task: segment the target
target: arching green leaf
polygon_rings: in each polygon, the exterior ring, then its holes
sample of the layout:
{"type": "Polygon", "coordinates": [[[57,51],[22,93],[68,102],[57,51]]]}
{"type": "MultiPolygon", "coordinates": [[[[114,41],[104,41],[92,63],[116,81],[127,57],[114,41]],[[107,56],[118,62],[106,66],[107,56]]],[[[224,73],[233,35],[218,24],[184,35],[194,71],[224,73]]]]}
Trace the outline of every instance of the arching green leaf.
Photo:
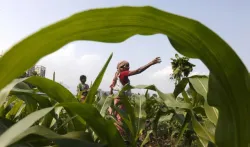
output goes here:
{"type": "MultiPolygon", "coordinates": [[[[132,36],[139,34],[143,35],[164,34],[168,36],[171,44],[176,50],[187,57],[198,58],[205,64],[213,75],[215,80],[220,86],[222,90],[217,91],[218,95],[222,93],[226,96],[220,97],[208,97],[208,104],[212,100],[211,105],[216,106],[219,111],[221,116],[217,122],[229,121],[233,125],[230,127],[223,125],[218,125],[219,130],[224,130],[223,133],[228,134],[227,138],[222,138],[219,145],[228,146],[247,146],[250,141],[250,117],[248,117],[250,109],[250,92],[249,87],[250,79],[247,69],[240,59],[228,44],[212,31],[208,28],[197,21],[169,13],[150,7],[130,7],[124,6],[122,7],[90,10],[76,14],[70,17],[45,28],[26,38],[14,46],[0,58],[0,89],[1,89],[37,62],[41,58],[57,50],[70,42],[78,40],[87,40],[118,43],[125,40],[132,36]],[[225,102],[223,106],[214,99],[225,102]],[[33,55],[27,58],[28,54],[33,55]]],[[[210,89],[218,85],[211,84],[207,90],[211,93],[210,89]]],[[[0,99],[0,106],[4,102],[0,99]]]]}

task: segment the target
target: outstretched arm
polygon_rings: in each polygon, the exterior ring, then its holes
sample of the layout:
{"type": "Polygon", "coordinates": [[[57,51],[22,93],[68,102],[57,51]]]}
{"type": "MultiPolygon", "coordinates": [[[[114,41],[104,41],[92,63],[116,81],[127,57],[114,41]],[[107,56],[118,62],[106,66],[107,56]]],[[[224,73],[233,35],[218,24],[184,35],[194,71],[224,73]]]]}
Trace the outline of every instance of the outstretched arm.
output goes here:
{"type": "Polygon", "coordinates": [[[155,58],[153,61],[152,61],[145,65],[135,70],[133,70],[129,72],[129,76],[130,76],[134,75],[139,74],[144,71],[148,68],[153,65],[161,62],[161,61],[160,57],[155,58]]]}

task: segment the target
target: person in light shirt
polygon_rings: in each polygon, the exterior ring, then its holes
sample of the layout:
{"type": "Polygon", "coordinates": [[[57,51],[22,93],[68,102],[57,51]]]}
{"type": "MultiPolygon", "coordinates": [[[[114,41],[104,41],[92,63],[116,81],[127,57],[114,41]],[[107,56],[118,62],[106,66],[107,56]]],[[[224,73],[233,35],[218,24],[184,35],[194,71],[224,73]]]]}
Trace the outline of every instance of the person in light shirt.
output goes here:
{"type": "Polygon", "coordinates": [[[81,75],[80,78],[80,82],[82,83],[79,83],[77,87],[77,92],[79,96],[80,94],[80,102],[83,102],[85,99],[88,93],[89,89],[89,85],[85,83],[87,82],[86,81],[87,77],[85,75],[81,75]]]}

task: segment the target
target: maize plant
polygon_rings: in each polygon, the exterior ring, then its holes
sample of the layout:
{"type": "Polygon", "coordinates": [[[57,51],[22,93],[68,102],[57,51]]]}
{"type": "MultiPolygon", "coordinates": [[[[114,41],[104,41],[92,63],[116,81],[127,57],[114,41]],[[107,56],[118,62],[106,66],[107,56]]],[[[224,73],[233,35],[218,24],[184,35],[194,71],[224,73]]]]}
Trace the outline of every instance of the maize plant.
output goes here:
{"type": "MultiPolygon", "coordinates": [[[[156,91],[159,95],[155,99],[171,112],[177,119],[180,113],[185,119],[179,122],[181,126],[180,132],[175,142],[176,146],[180,141],[179,137],[189,130],[195,132],[201,145],[205,146],[209,143],[218,146],[238,146],[242,147],[249,146],[250,140],[250,84],[249,73],[243,62],[229,45],[214,32],[198,21],[159,10],[150,6],[140,7],[123,6],[121,7],[96,9],[80,12],[41,29],[12,46],[0,59],[0,101],[1,127],[0,146],[107,146],[125,146],[124,140],[114,125],[114,121],[106,118],[104,112],[107,106],[104,99],[99,103],[95,103],[95,96],[109,62],[112,56],[108,59],[92,86],[86,99],[83,103],[79,103],[73,94],[61,85],[54,81],[36,76],[28,78],[18,78],[28,69],[43,57],[56,51],[70,42],[81,40],[96,41],[110,43],[122,42],[135,35],[148,35],[161,34],[166,35],[172,46],[181,54],[190,58],[200,59],[206,65],[210,72],[208,77],[185,77],[176,86],[174,93],[168,94],[163,93],[154,86],[129,86],[125,88],[143,88],[156,91]],[[188,91],[183,90],[187,84],[190,86],[188,91]],[[37,88],[30,88],[25,82],[37,88]],[[27,57],[30,53],[32,56],[27,57]]],[[[128,112],[124,114],[124,118],[129,118],[124,125],[131,134],[130,145],[135,146],[139,134],[144,129],[141,121],[144,116],[136,113],[137,106],[125,101],[128,112]]],[[[152,131],[148,131],[142,145],[148,141],[152,131]]]]}

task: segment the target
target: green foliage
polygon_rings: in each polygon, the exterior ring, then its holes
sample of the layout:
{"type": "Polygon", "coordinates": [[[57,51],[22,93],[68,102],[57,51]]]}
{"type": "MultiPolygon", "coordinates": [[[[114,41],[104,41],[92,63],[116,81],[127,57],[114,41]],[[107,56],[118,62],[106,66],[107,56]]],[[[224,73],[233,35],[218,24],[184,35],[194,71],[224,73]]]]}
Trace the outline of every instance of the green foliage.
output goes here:
{"type": "Polygon", "coordinates": [[[173,73],[171,75],[171,79],[174,79],[175,80],[175,84],[176,84],[184,77],[188,77],[191,72],[193,71],[193,67],[195,67],[195,65],[189,62],[189,58],[185,57],[179,57],[178,53],[177,55],[176,53],[175,56],[176,59],[171,58],[172,62],[171,62],[173,73]]]}
{"type": "Polygon", "coordinates": [[[100,137],[103,142],[107,142],[109,147],[115,147],[118,143],[121,147],[123,144],[123,142],[121,137],[116,129],[114,125],[111,121],[105,120],[100,114],[98,110],[91,105],[89,104],[71,103],[68,103],[64,104],[60,104],[63,106],[68,108],[73,111],[85,120],[88,124],[98,136],[99,137],[100,137]]]}
{"type": "Polygon", "coordinates": [[[100,85],[105,72],[108,66],[108,65],[112,58],[113,54],[113,52],[109,57],[104,66],[97,77],[90,89],[87,96],[85,101],[84,102],[91,104],[94,102],[95,94],[96,96],[96,91],[98,90],[99,86],[100,85]]]}
{"type": "MultiPolygon", "coordinates": [[[[85,131],[93,136],[95,142],[112,146],[123,145],[121,136],[118,133],[111,121],[105,119],[94,106],[92,106],[96,89],[100,83],[106,67],[105,66],[99,76],[93,85],[93,90],[89,96],[88,101],[89,104],[82,104],[78,103],[75,97],[65,88],[59,84],[47,79],[39,77],[33,77],[26,79],[15,79],[34,64],[41,58],[59,49],[63,46],[73,41],[80,40],[87,40],[114,43],[121,42],[136,34],[145,35],[162,34],[167,35],[173,47],[180,53],[191,58],[199,58],[208,68],[210,72],[209,82],[188,78],[191,96],[184,90],[180,91],[183,97],[179,97],[175,94],[166,94],[161,92],[153,85],[149,86],[127,87],[128,88],[143,88],[156,91],[159,96],[155,99],[169,110],[174,111],[174,118],[178,118],[179,114],[187,113],[192,116],[190,121],[193,122],[184,133],[190,136],[189,132],[195,131],[202,145],[212,142],[219,146],[247,146],[250,141],[250,120],[249,113],[250,105],[249,72],[243,63],[230,46],[211,30],[197,21],[169,13],[150,7],[130,7],[124,6],[115,8],[97,9],[81,12],[42,29],[13,46],[13,47],[0,58],[0,99],[1,115],[5,116],[7,109],[4,105],[9,100],[8,96],[13,87],[24,80],[38,88],[37,90],[24,90],[27,94],[21,94],[22,96],[17,96],[20,100],[23,95],[27,98],[28,93],[32,92],[34,95],[38,91],[46,93],[50,103],[52,99],[64,104],[67,116],[71,118],[77,114],[76,118],[68,122],[68,130],[85,131]],[[198,108],[204,108],[205,114],[201,113],[198,108]],[[207,87],[199,87],[208,82],[207,87]],[[90,109],[90,114],[82,113],[83,109],[87,113],[90,109]],[[216,123],[215,139],[213,133],[216,123]],[[27,54],[33,54],[28,59],[27,54]],[[217,116],[216,108],[220,112],[217,116]]],[[[4,132],[0,137],[0,142],[1,146],[6,146],[13,143],[19,135],[27,130],[32,124],[39,125],[43,123],[43,117],[53,109],[55,104],[51,107],[41,109],[39,103],[44,102],[40,99],[46,99],[47,96],[35,98],[30,95],[35,101],[30,101],[22,99],[26,104],[25,109],[21,110],[20,115],[28,115],[20,120],[4,132]]],[[[130,103],[125,101],[128,112],[125,113],[124,118],[128,117],[126,124],[130,129],[134,147],[139,128],[136,120],[135,109],[130,103]]],[[[191,70],[190,65],[187,69],[185,64],[176,64],[176,69],[174,74],[180,76],[178,67],[183,67],[184,75],[186,77],[191,70]]],[[[52,115],[57,121],[60,119],[52,115]]],[[[188,59],[184,59],[186,64],[188,59]]],[[[178,122],[183,125],[182,121],[178,122]]],[[[179,86],[180,89],[184,86],[179,86]]]]}
{"type": "Polygon", "coordinates": [[[41,118],[55,107],[48,107],[50,108],[45,108],[37,111],[27,116],[23,119],[21,120],[17,123],[12,126],[7,130],[0,136],[0,145],[4,147],[5,146],[7,146],[15,142],[15,137],[16,137],[22,133],[33,124],[38,120],[41,118]]]}

